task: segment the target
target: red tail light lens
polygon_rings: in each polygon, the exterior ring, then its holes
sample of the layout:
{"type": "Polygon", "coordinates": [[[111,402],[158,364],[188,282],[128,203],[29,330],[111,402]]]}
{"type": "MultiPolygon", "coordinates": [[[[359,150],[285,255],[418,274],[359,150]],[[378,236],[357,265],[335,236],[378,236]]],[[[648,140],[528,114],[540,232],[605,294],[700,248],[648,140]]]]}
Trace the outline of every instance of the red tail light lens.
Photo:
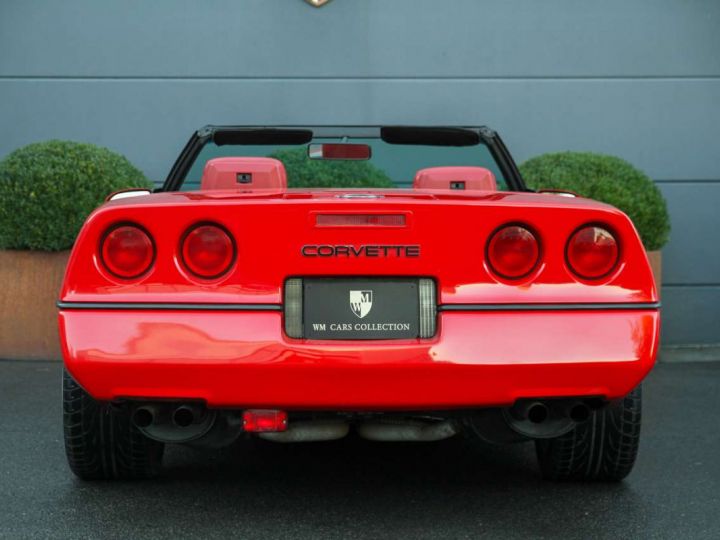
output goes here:
{"type": "Polygon", "coordinates": [[[602,227],[594,226],[587,226],[580,229],[573,234],[568,242],[566,254],[568,263],[572,271],[582,278],[591,279],[598,279],[610,273],[617,263],[619,255],[618,243],[612,233],[602,227]]]}
{"type": "Polygon", "coordinates": [[[133,225],[122,225],[110,230],[102,241],[101,252],[101,257],[103,264],[109,272],[118,277],[126,279],[131,279],[139,277],[148,271],[153,261],[155,253],[153,242],[148,234],[142,229],[133,225]]]}
{"type": "Polygon", "coordinates": [[[235,248],[232,239],[224,229],[216,225],[204,224],[195,227],[186,234],[182,244],[182,260],[187,269],[196,276],[207,279],[219,277],[228,271],[235,257],[235,248]]]}
{"type": "Polygon", "coordinates": [[[540,251],[537,239],[533,233],[525,227],[517,225],[511,225],[498,230],[493,235],[488,242],[487,253],[488,262],[493,271],[500,276],[509,279],[517,279],[525,276],[532,272],[538,262],[540,251]]]}

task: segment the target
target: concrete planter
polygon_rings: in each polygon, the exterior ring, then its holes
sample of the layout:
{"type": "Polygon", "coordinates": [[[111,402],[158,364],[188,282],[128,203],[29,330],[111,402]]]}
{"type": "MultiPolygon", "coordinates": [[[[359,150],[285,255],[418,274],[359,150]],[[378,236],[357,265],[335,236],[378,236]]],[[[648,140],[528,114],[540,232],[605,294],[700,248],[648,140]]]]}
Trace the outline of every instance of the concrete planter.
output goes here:
{"type": "Polygon", "coordinates": [[[61,353],[59,343],[56,304],[66,265],[70,252],[10,251],[0,250],[0,358],[11,359],[42,359],[61,360],[61,353]]]}
{"type": "Polygon", "coordinates": [[[662,258],[661,256],[662,252],[658,250],[659,251],[653,251],[647,252],[648,259],[653,273],[657,290],[659,295],[660,295],[662,280],[662,258]]]}

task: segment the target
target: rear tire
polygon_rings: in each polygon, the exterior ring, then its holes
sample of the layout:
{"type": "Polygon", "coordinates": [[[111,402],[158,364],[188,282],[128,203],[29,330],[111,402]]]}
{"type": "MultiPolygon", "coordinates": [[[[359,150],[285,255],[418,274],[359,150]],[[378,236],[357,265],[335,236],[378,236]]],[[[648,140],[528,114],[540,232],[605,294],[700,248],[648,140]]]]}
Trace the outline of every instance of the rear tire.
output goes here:
{"type": "Polygon", "coordinates": [[[76,383],[68,373],[63,371],[63,417],[65,448],[70,469],[80,478],[86,480],[130,479],[148,478],[156,473],[160,465],[164,448],[163,444],[146,437],[131,423],[129,410],[96,401],[76,383]]]}
{"type": "Polygon", "coordinates": [[[595,480],[618,481],[626,477],[632,469],[636,459],[639,443],[641,423],[641,387],[639,386],[623,399],[591,414],[590,418],[565,435],[552,439],[536,440],[536,449],[541,471],[544,478],[552,480],[595,480]]]}

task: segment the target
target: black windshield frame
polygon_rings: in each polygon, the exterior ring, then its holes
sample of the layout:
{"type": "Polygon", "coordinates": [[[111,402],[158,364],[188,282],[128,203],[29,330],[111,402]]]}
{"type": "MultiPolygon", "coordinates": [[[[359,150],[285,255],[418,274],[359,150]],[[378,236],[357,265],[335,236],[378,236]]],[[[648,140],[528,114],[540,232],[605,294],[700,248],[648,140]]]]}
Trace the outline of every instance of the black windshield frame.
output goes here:
{"type": "Polygon", "coordinates": [[[316,138],[346,137],[351,138],[377,138],[391,144],[405,144],[439,146],[462,146],[485,145],[505,178],[509,191],[531,191],[526,186],[515,162],[497,132],[485,126],[474,127],[458,126],[304,126],[218,126],[210,125],[197,130],[190,138],[173,165],[162,187],[155,190],[159,192],[180,191],[188,174],[204,147],[211,142],[219,146],[229,144],[237,145],[250,144],[256,145],[305,144],[316,138]]]}

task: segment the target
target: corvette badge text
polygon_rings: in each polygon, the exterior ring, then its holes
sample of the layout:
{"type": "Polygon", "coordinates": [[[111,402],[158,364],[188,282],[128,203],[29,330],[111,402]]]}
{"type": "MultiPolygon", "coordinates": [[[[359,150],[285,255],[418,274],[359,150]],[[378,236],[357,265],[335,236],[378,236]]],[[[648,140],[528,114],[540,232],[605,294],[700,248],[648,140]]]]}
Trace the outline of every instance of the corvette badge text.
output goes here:
{"type": "Polygon", "coordinates": [[[301,249],[302,255],[306,257],[368,257],[373,258],[403,257],[414,258],[420,256],[420,245],[363,245],[359,246],[347,245],[304,245],[301,249]]]}

